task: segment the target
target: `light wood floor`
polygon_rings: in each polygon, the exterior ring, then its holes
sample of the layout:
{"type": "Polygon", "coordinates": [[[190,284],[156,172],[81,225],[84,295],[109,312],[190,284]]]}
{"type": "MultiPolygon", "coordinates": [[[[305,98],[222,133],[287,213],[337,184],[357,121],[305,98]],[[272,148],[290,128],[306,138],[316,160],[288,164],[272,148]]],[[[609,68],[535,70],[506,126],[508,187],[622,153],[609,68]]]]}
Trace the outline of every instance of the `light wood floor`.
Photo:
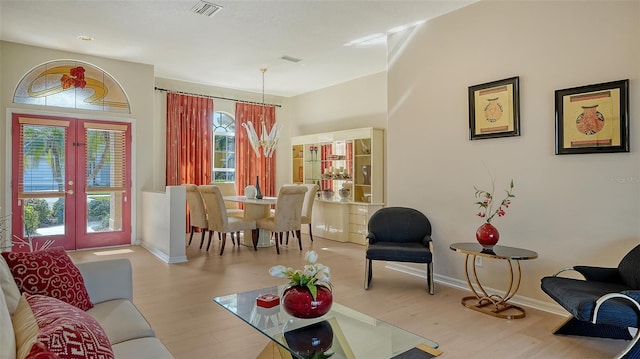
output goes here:
{"type": "Polygon", "coordinates": [[[617,340],[555,336],[550,331],[564,318],[528,308],[527,318],[515,320],[499,319],[464,308],[460,303],[460,298],[470,293],[436,283],[435,296],[428,295],[424,279],[384,268],[384,262],[374,263],[374,278],[368,291],[363,290],[364,263],[363,246],[335,242],[316,237],[312,245],[307,236],[303,236],[303,251],[298,250],[297,243],[281,248],[281,255],[276,255],[275,248],[260,248],[257,252],[247,247],[234,247],[228,242],[223,256],[218,255],[219,245],[216,239],[209,252],[198,249],[199,239],[194,238],[192,245],[187,248],[188,263],[167,265],[139,246],[128,247],[133,253],[97,256],[94,251],[82,251],[69,254],[77,262],[124,257],[131,259],[134,275],[134,302],[152,325],[157,335],[178,359],[219,358],[254,358],[267,343],[268,339],[214,303],[212,297],[269,286],[283,284],[283,279],[271,277],[267,272],[272,265],[281,264],[298,268],[304,263],[304,251],[314,248],[319,254],[319,261],[331,268],[334,291],[334,300],[348,306],[438,342],[443,353],[439,358],[611,358],[625,346],[626,342],[617,340]]]}

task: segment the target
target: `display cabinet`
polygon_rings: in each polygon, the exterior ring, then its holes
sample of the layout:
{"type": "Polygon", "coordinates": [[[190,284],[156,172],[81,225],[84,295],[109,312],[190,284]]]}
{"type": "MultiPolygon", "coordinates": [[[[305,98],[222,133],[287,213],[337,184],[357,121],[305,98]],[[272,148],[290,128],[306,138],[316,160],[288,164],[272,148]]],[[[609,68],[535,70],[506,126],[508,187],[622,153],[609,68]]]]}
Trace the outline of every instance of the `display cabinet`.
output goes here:
{"type": "Polygon", "coordinates": [[[320,189],[314,207],[312,223],[315,235],[330,239],[365,244],[366,224],[371,214],[384,205],[384,189],[383,180],[384,176],[383,157],[384,130],[372,128],[358,129],[293,137],[291,146],[292,150],[292,183],[313,183],[318,185],[320,189]]]}

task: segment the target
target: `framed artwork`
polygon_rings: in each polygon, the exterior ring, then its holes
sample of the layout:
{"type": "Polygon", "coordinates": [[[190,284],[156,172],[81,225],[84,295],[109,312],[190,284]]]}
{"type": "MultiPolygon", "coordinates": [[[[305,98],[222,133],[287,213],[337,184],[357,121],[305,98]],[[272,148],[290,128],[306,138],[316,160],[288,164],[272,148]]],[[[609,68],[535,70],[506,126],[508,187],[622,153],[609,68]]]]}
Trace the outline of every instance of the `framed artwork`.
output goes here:
{"type": "Polygon", "coordinates": [[[567,154],[629,152],[629,102],[628,93],[629,79],[560,90],[555,90],[556,155],[567,154]]]}
{"type": "Polygon", "coordinates": [[[503,137],[520,136],[519,105],[519,76],[478,85],[472,86],[468,88],[469,100],[469,128],[470,140],[503,137]]]}

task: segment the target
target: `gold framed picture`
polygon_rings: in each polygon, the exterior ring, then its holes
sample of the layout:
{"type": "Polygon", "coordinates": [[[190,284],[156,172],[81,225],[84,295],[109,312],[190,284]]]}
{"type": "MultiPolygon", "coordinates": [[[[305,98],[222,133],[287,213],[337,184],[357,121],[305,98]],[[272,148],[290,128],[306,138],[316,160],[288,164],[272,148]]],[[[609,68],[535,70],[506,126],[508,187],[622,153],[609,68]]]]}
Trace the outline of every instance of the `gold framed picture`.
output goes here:
{"type": "Polygon", "coordinates": [[[469,139],[473,140],[502,137],[519,136],[520,132],[519,89],[519,77],[513,77],[505,79],[468,87],[469,101],[469,139]]]}
{"type": "Polygon", "coordinates": [[[556,155],[592,153],[629,152],[629,100],[628,93],[629,79],[559,90],[555,90],[556,151],[556,155]]]}

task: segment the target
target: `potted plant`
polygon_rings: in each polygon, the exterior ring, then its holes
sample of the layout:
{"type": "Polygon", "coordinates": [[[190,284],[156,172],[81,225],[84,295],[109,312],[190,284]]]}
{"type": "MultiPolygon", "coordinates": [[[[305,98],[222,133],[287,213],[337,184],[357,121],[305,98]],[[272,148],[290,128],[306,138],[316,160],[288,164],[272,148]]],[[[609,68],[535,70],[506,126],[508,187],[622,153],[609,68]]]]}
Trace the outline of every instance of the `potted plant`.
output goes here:
{"type": "Polygon", "coordinates": [[[495,203],[493,195],[495,187],[495,181],[492,181],[492,187],[491,192],[479,189],[474,186],[475,192],[475,196],[479,201],[475,203],[479,209],[477,216],[485,219],[485,223],[479,227],[476,233],[476,239],[484,248],[491,249],[499,241],[499,231],[491,224],[491,220],[496,216],[500,217],[504,216],[511,203],[511,198],[516,198],[512,193],[514,186],[513,179],[510,182],[509,188],[505,190],[506,194],[504,198],[495,210],[493,207],[495,203]]]}

